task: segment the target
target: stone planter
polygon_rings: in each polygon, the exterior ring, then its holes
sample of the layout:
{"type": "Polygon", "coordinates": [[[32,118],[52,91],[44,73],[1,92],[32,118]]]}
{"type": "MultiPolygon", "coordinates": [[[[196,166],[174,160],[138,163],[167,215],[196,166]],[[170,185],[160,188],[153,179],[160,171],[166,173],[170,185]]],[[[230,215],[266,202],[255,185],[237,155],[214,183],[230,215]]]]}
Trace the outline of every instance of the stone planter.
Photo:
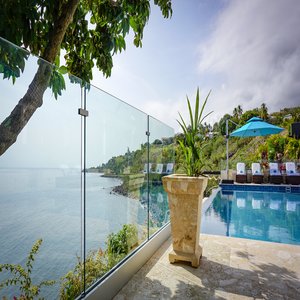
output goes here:
{"type": "Polygon", "coordinates": [[[170,213],[171,231],[173,243],[173,249],[171,253],[169,253],[169,260],[172,264],[176,261],[190,261],[193,267],[198,267],[200,263],[200,259],[202,255],[202,249],[199,243],[200,232],[201,216],[203,194],[207,184],[207,177],[190,177],[182,175],[173,174],[162,178],[164,188],[168,195],[170,213]]]}

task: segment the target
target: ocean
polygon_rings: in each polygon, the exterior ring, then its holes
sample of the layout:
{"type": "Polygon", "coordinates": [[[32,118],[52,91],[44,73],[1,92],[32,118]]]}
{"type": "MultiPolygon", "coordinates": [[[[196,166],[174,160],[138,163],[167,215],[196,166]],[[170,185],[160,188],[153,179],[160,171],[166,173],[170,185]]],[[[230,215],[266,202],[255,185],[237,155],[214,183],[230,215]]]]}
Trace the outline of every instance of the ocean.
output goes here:
{"type": "MultiPolygon", "coordinates": [[[[48,299],[57,299],[60,285],[59,281],[61,277],[74,268],[81,254],[82,205],[81,200],[81,173],[79,169],[69,169],[0,169],[0,264],[9,263],[24,265],[29,252],[35,241],[42,238],[43,242],[34,262],[33,271],[34,284],[44,280],[56,280],[59,282],[54,286],[45,288],[41,295],[48,299]]],[[[145,227],[147,223],[147,209],[136,199],[132,199],[112,192],[113,187],[121,184],[120,179],[102,177],[97,173],[86,173],[86,247],[88,251],[106,247],[106,239],[109,233],[118,232],[124,224],[137,224],[145,227]]],[[[0,291],[0,297],[19,295],[17,288],[9,288],[0,291]]],[[[8,276],[2,272],[0,276],[0,282],[8,276]]]]}

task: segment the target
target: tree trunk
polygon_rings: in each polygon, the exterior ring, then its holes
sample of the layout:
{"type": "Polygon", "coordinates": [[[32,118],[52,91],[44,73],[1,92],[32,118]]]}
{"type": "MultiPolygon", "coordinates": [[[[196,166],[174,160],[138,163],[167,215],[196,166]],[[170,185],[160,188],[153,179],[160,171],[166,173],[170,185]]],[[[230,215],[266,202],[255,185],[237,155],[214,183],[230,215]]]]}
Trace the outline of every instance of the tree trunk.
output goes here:
{"type": "Polygon", "coordinates": [[[52,66],[46,62],[42,62],[39,67],[37,72],[34,77],[26,93],[13,110],[10,115],[10,116],[5,119],[0,126],[0,156],[16,141],[17,137],[27,123],[38,107],[40,107],[43,103],[43,95],[48,86],[48,84],[51,74],[52,70],[52,66]]]}
{"type": "MultiPolygon", "coordinates": [[[[14,143],[15,143],[19,134],[26,125],[34,113],[43,103],[43,96],[46,89],[47,89],[52,72],[52,65],[46,62],[41,61],[38,69],[25,95],[18,103],[11,113],[0,125],[0,156],[14,143]]],[[[48,62],[53,63],[60,50],[60,46],[64,37],[66,31],[72,20],[79,3],[79,0],[70,0],[63,5],[60,14],[54,22],[53,30],[49,35],[49,42],[42,56],[48,62]]]]}

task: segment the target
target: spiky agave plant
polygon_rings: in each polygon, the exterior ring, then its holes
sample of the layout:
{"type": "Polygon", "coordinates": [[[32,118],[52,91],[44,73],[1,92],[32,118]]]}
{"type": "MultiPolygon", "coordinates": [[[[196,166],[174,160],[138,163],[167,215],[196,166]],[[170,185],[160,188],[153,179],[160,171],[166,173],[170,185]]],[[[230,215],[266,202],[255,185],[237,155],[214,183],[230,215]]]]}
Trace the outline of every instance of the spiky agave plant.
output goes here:
{"type": "Polygon", "coordinates": [[[181,121],[177,120],[183,131],[184,136],[184,140],[179,142],[179,144],[184,156],[184,160],[182,162],[182,166],[188,176],[198,177],[198,176],[202,175],[202,170],[204,165],[203,161],[202,152],[204,146],[205,148],[204,140],[204,136],[200,134],[200,129],[203,121],[206,117],[212,113],[212,111],[203,116],[204,109],[205,107],[211,91],[209,92],[204,101],[201,108],[200,107],[199,86],[197,90],[195,105],[195,111],[193,112],[189,98],[187,96],[188,111],[189,109],[190,124],[187,125],[180,113],[179,114],[181,121]]]}

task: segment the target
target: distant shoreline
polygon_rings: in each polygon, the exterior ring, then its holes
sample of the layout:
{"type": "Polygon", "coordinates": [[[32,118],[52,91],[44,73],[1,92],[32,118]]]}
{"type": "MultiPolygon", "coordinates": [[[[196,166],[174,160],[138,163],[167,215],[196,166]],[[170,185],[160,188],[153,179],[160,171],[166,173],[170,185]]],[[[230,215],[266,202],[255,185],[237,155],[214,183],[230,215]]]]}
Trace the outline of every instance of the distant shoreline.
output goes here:
{"type": "Polygon", "coordinates": [[[103,172],[101,176],[100,174],[101,177],[112,178],[117,178],[121,179],[125,176],[121,175],[109,174],[105,174],[103,172]]]}

